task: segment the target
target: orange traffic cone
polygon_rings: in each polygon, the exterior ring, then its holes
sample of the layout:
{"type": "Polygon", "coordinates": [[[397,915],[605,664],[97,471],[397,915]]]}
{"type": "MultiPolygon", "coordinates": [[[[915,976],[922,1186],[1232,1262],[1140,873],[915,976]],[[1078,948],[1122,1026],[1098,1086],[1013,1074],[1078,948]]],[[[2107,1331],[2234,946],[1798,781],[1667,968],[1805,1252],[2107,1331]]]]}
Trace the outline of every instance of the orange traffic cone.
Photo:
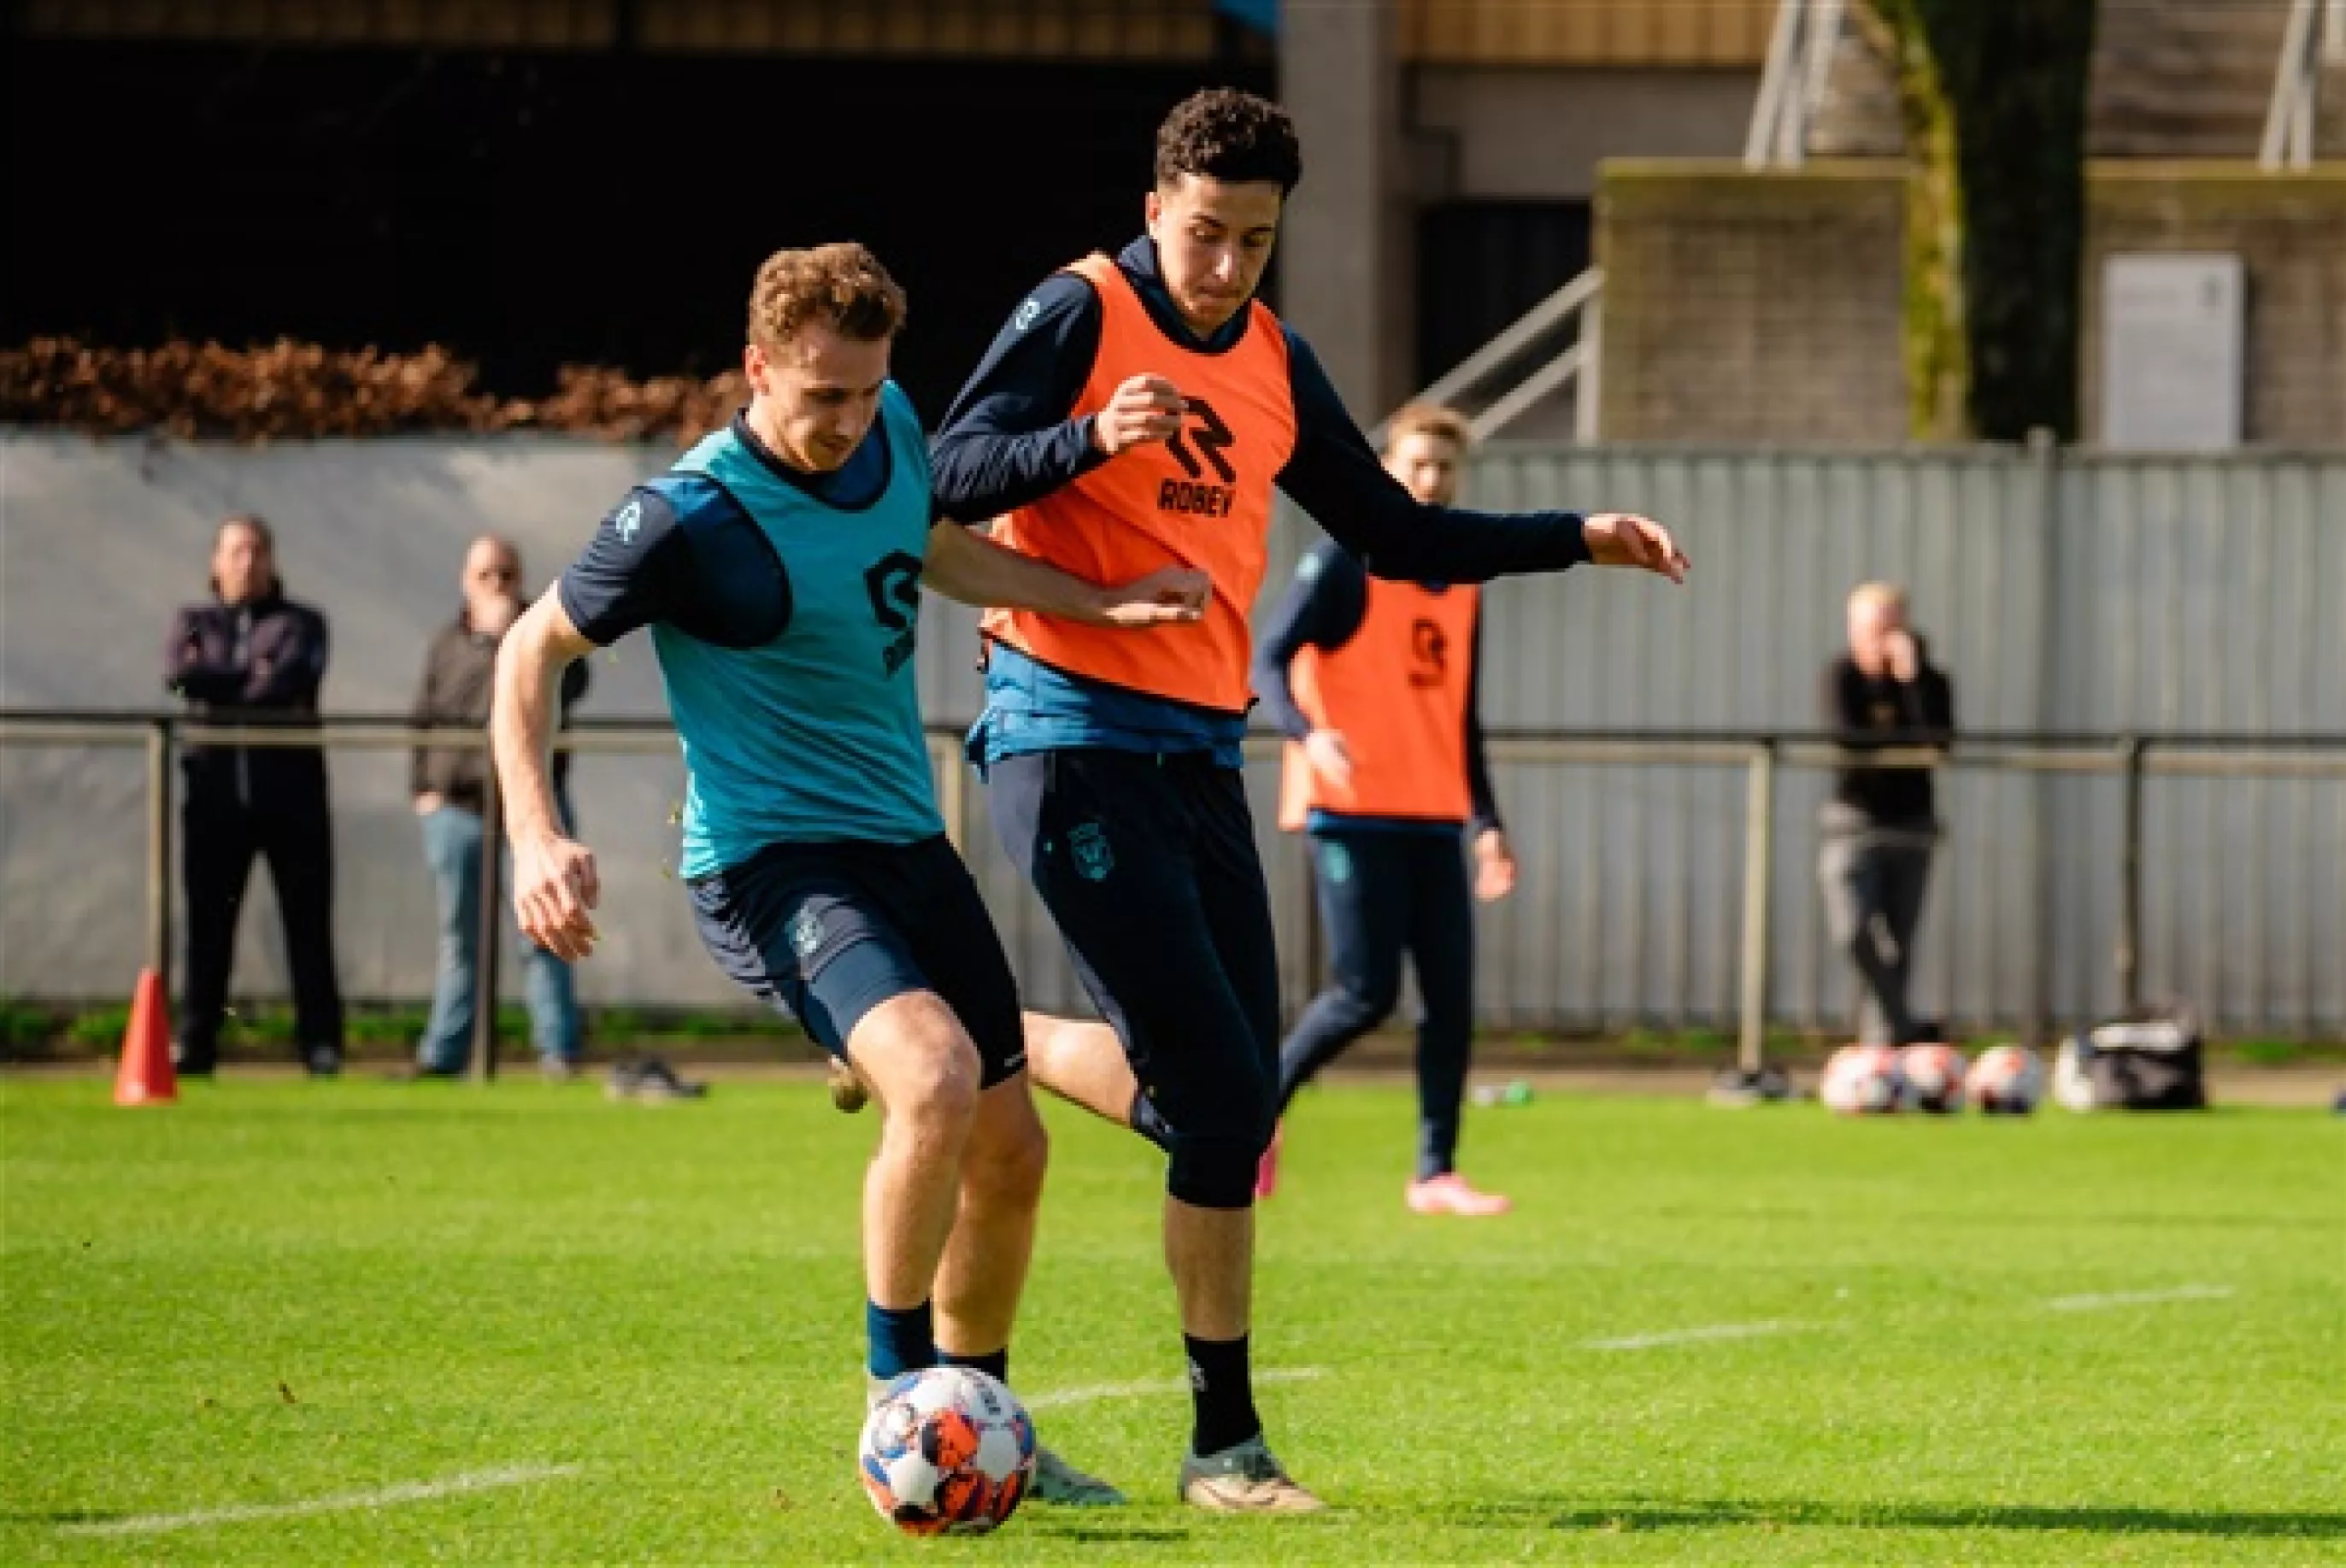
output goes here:
{"type": "Polygon", "coordinates": [[[168,1102],[176,1100],[176,1076],[172,1061],[167,1002],[159,975],[152,968],[142,970],[137,984],[121,1048],[115,1098],[118,1106],[168,1102]]]}

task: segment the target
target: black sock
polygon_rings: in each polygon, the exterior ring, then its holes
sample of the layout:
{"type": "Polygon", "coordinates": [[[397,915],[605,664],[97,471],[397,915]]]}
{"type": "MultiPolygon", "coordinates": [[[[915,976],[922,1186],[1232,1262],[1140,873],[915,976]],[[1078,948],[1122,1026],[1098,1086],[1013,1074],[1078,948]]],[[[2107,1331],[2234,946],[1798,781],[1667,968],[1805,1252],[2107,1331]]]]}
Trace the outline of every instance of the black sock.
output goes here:
{"type": "Polygon", "coordinates": [[[1006,1384],[1008,1352],[1006,1348],[991,1352],[967,1355],[940,1349],[939,1363],[944,1366],[967,1368],[986,1373],[996,1380],[1006,1384]]]}
{"type": "Polygon", "coordinates": [[[1212,1341],[1184,1335],[1195,1405],[1192,1453],[1201,1458],[1259,1436],[1262,1429],[1252,1398],[1248,1337],[1227,1341],[1212,1341]]]}

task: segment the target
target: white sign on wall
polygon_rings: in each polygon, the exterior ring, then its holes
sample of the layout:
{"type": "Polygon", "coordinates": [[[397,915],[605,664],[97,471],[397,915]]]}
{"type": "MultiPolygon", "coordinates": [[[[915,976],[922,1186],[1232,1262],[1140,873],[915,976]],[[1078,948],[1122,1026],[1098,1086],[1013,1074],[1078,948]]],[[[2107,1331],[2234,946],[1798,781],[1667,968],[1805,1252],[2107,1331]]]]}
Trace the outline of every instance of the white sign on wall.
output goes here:
{"type": "Polygon", "coordinates": [[[2245,278],[2237,254],[2114,254],[2105,260],[2101,343],[2102,442],[2108,449],[2127,451],[2198,452],[2231,450],[2241,444],[2244,396],[2245,278]]]}

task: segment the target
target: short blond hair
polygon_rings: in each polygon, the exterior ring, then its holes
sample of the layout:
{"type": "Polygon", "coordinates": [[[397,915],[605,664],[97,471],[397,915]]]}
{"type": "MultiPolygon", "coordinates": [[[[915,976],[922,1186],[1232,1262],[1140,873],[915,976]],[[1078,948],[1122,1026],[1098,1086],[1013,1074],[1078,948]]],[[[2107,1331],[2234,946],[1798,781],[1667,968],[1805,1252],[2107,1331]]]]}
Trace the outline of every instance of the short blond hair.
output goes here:
{"type": "Polygon", "coordinates": [[[1851,612],[1878,607],[1894,612],[1902,619],[1910,608],[1908,596],[1903,587],[1883,581],[1872,581],[1859,585],[1849,596],[1848,607],[1851,612]]]}
{"type": "Polygon", "coordinates": [[[1411,403],[1397,412],[1388,423],[1382,449],[1386,455],[1392,453],[1404,438],[1413,434],[1427,434],[1447,441],[1463,454],[1474,444],[1471,424],[1465,415],[1447,406],[1427,403],[1411,403]]]}
{"type": "Polygon", "coordinates": [[[782,347],[805,325],[819,321],[850,339],[869,341],[890,338],[902,330],[907,315],[905,294],[875,256],[860,242],[837,242],[803,249],[785,249],[770,255],[759,270],[750,300],[748,335],[750,341],[770,352],[782,347]]]}

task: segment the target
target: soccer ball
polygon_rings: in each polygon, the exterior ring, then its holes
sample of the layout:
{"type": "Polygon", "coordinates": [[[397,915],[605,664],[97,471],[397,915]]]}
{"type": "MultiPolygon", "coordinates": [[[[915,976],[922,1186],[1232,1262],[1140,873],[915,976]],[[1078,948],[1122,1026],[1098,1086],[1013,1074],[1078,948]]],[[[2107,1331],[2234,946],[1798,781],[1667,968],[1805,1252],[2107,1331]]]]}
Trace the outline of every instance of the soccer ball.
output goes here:
{"type": "Polygon", "coordinates": [[[891,1383],[868,1415],[860,1444],[859,1470],[866,1492],[879,1512],[911,1535],[984,1534],[1008,1520],[1033,1482],[1037,1444],[1031,1417],[1002,1382],[974,1369],[944,1367],[907,1373],[891,1383]]]}
{"type": "Polygon", "coordinates": [[[1907,1107],[1934,1114],[1958,1113],[1964,1105],[1968,1064],[1961,1052],[1948,1044],[1932,1043],[1909,1045],[1900,1054],[1899,1064],[1907,1107]]]}
{"type": "Polygon", "coordinates": [[[1965,1084],[1971,1098],[1982,1111],[1991,1114],[2026,1115],[2035,1109],[2045,1091],[2045,1072],[2036,1054],[2019,1044],[2004,1044],[1991,1048],[1973,1065],[1965,1084]]]}
{"type": "Polygon", "coordinates": [[[1893,1113],[1900,1108],[1903,1090],[1898,1052],[1884,1045],[1851,1045],[1841,1048],[1829,1060],[1819,1090],[1819,1098],[1829,1109],[1845,1115],[1875,1115],[1893,1113]]]}

